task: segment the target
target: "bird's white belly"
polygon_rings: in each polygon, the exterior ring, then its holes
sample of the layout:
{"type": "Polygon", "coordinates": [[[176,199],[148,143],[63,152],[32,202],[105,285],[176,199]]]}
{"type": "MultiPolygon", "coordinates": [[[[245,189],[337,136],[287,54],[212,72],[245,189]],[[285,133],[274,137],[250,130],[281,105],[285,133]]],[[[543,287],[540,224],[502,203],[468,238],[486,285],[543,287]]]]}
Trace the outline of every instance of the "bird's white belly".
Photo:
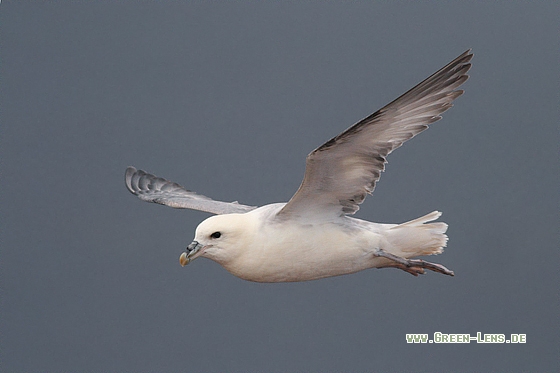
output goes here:
{"type": "Polygon", "coordinates": [[[227,269],[234,274],[247,280],[262,282],[303,281],[351,273],[373,267],[376,259],[373,255],[374,248],[378,247],[382,236],[366,230],[343,228],[339,225],[326,223],[317,225],[271,225],[264,228],[244,251],[243,255],[227,269]]]}

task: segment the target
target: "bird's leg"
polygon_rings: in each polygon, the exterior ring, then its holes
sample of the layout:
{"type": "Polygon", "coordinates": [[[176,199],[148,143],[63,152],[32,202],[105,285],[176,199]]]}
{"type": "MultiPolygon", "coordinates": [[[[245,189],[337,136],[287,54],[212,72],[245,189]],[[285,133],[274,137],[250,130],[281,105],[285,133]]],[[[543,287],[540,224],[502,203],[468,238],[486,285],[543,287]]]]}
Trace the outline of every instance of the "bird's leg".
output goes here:
{"type": "Polygon", "coordinates": [[[374,256],[386,258],[391,260],[394,262],[384,265],[378,268],[385,268],[389,267],[398,268],[412,274],[412,275],[417,276],[420,274],[424,274],[426,269],[447,275],[454,276],[454,272],[448,269],[444,266],[440,264],[428,262],[420,259],[407,259],[387,252],[381,249],[376,249],[374,252],[374,256]]]}

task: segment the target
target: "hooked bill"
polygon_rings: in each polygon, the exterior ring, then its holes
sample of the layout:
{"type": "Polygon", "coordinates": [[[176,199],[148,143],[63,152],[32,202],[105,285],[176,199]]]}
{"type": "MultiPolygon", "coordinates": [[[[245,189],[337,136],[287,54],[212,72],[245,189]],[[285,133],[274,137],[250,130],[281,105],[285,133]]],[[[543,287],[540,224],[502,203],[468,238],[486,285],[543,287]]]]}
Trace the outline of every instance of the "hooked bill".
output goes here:
{"type": "Polygon", "coordinates": [[[188,254],[187,252],[183,252],[180,256],[179,260],[182,267],[186,266],[188,263],[189,265],[190,259],[188,258],[188,254]]]}

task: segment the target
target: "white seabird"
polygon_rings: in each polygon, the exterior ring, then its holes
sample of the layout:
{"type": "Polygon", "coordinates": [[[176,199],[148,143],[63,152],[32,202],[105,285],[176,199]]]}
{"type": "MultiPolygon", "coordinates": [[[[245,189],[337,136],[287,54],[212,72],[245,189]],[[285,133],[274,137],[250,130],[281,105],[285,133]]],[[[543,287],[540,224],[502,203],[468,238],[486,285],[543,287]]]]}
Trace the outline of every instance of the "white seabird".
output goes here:
{"type": "Polygon", "coordinates": [[[365,269],[392,267],[401,269],[416,276],[426,269],[449,275],[455,274],[442,265],[411,258],[441,253],[447,242],[447,224],[434,221],[442,214],[436,211],[402,224],[380,224],[349,217],[357,211],[367,194],[371,194],[384,168],[388,154],[441,118],[441,114],[452,106],[452,102],[464,92],[458,89],[468,78],[472,53],[468,50],[422,82],[392,102],[325,143],[308,155],[303,183],[288,203],[279,203],[256,207],[213,200],[185,189],[179,185],[130,166],[126,171],[125,180],[128,190],[143,200],[173,207],[199,210],[217,214],[205,220],[197,227],[194,240],[180,257],[180,262],[183,266],[198,257],[205,257],[216,261],[232,274],[243,279],[258,282],[290,282],[311,280],[357,272],[365,269]]]}

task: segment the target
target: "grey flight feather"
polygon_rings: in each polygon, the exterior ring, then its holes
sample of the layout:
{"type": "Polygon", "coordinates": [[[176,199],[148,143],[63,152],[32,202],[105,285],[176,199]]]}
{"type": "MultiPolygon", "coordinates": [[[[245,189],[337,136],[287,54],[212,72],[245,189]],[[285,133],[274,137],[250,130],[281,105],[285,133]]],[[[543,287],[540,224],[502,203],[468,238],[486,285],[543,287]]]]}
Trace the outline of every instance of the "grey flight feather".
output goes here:
{"type": "Polygon", "coordinates": [[[392,102],[325,143],[309,154],[307,158],[305,176],[299,189],[278,215],[283,216],[328,216],[332,217],[355,213],[367,195],[372,193],[376,183],[385,167],[386,158],[391,152],[441,118],[440,114],[452,107],[452,102],[464,92],[458,89],[468,78],[467,73],[471,66],[472,52],[468,50],[438,71],[392,102]]]}
{"type": "Polygon", "coordinates": [[[125,182],[129,191],[144,201],[161,204],[175,208],[193,209],[216,214],[243,213],[250,211],[257,207],[244,205],[234,202],[227,202],[215,201],[210,198],[185,189],[181,185],[153,175],[137,169],[133,167],[128,167],[125,174],[125,182]]]}

